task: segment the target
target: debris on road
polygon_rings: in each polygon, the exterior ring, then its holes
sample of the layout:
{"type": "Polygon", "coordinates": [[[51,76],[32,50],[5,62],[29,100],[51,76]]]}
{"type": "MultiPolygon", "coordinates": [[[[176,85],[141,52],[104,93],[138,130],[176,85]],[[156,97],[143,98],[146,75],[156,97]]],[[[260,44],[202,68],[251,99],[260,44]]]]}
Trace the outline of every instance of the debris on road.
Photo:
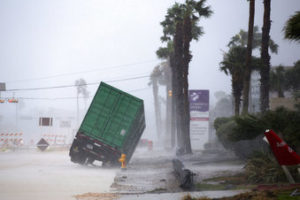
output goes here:
{"type": "MultiPolygon", "coordinates": [[[[151,154],[145,149],[140,148],[135,152],[130,165],[128,166],[127,170],[120,170],[116,175],[114,182],[111,186],[111,191],[119,193],[134,193],[138,194],[149,193],[169,193],[184,192],[187,190],[179,186],[182,185],[177,177],[174,174],[173,163],[172,158],[175,158],[175,153],[156,149],[151,152],[151,154]]],[[[228,163],[224,161],[225,157],[218,154],[203,154],[200,152],[195,152],[191,155],[178,158],[184,162],[184,167],[194,173],[193,180],[195,187],[191,187],[192,190],[201,190],[198,185],[208,178],[239,173],[243,170],[243,165],[239,163],[228,163]]],[[[230,157],[228,157],[229,161],[230,157]]]]}
{"type": "Polygon", "coordinates": [[[172,164],[171,160],[172,154],[164,152],[158,152],[156,151],[149,154],[148,150],[144,149],[137,149],[132,159],[131,164],[127,166],[127,170],[121,170],[117,173],[113,183],[111,187],[111,192],[124,193],[143,193],[148,192],[152,193],[171,192],[179,192],[183,190],[178,187],[177,181],[173,174],[172,164]]]}
{"type": "Polygon", "coordinates": [[[194,185],[193,177],[195,174],[190,170],[185,168],[182,162],[178,159],[174,159],[172,160],[173,166],[173,168],[175,172],[175,176],[179,179],[180,185],[181,188],[186,189],[192,189],[194,185]]]}

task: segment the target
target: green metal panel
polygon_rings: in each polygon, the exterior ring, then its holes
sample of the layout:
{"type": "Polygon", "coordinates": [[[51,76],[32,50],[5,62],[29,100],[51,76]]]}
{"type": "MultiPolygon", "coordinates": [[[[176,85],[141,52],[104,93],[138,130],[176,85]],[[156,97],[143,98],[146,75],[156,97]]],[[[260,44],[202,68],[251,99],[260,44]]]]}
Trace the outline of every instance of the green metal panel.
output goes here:
{"type": "Polygon", "coordinates": [[[138,133],[135,129],[141,127],[145,128],[144,109],[143,100],[140,99],[122,91],[111,86],[103,82],[102,81],[99,87],[81,125],[79,131],[84,134],[120,150],[129,149],[133,145],[134,149],[138,140],[142,134],[143,130],[138,133]],[[137,138],[135,143],[131,143],[125,142],[133,138],[137,138]]]}

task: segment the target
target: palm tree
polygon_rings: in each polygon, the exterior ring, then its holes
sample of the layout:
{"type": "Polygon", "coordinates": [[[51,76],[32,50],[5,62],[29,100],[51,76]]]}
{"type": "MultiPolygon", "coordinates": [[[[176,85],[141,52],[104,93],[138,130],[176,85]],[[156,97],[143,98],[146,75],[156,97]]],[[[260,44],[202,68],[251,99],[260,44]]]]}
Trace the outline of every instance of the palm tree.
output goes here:
{"type": "MultiPolygon", "coordinates": [[[[295,62],[293,67],[289,69],[287,69],[285,74],[286,78],[286,85],[287,89],[291,89],[295,96],[295,94],[299,94],[300,90],[300,78],[299,80],[300,74],[300,60],[296,61],[298,62],[295,62]]],[[[300,95],[296,95],[298,96],[300,95]]]]}
{"type": "Polygon", "coordinates": [[[220,70],[224,72],[227,75],[231,75],[232,92],[234,99],[234,112],[237,117],[241,111],[239,111],[240,107],[241,97],[243,89],[243,85],[244,69],[245,61],[246,47],[236,46],[231,48],[230,48],[229,52],[224,54],[223,60],[220,64],[220,70]]]}
{"type": "Polygon", "coordinates": [[[270,90],[278,92],[277,93],[279,98],[280,97],[284,97],[284,90],[286,89],[285,85],[285,71],[283,66],[279,66],[272,70],[271,69],[270,76],[270,90]]]}
{"type": "MultiPolygon", "coordinates": [[[[173,134],[171,134],[172,128],[172,112],[171,114],[172,106],[172,77],[171,71],[169,58],[166,62],[162,62],[160,65],[161,74],[159,77],[159,85],[161,85],[165,86],[165,92],[166,96],[165,107],[166,111],[165,120],[165,131],[164,129],[165,135],[165,141],[171,141],[171,147],[173,148],[175,145],[175,135],[173,134]]],[[[168,147],[167,143],[166,145],[165,143],[165,147],[168,147]]]]}
{"type": "Polygon", "coordinates": [[[247,50],[246,57],[246,61],[244,75],[244,81],[243,100],[243,107],[242,112],[243,114],[247,114],[248,113],[249,97],[250,80],[251,70],[250,68],[251,64],[252,52],[253,34],[254,22],[255,4],[255,0],[250,0],[249,5],[249,16],[248,33],[247,50]]]}
{"type": "Polygon", "coordinates": [[[204,5],[206,0],[195,1],[193,0],[188,0],[183,4],[175,3],[168,11],[164,21],[160,23],[163,27],[163,31],[164,35],[160,38],[164,42],[169,42],[168,45],[173,43],[173,48],[166,48],[164,49],[160,48],[157,52],[161,55],[165,55],[163,50],[173,49],[173,52],[169,52],[169,56],[172,70],[172,82],[173,100],[175,100],[176,108],[177,133],[179,145],[183,149],[185,153],[191,153],[190,137],[189,132],[189,113],[188,90],[188,71],[189,63],[192,57],[189,50],[191,40],[193,39],[198,40],[201,35],[203,34],[202,27],[198,26],[198,23],[201,17],[209,17],[212,12],[209,6],[205,7],[204,5]],[[171,43],[168,41],[174,41],[171,43]]]}
{"type": "Polygon", "coordinates": [[[270,56],[268,52],[270,36],[269,34],[271,25],[270,14],[271,9],[270,4],[271,4],[271,0],[264,0],[264,16],[263,20],[262,37],[261,50],[261,54],[262,66],[260,72],[261,79],[260,94],[261,110],[264,114],[269,108],[269,84],[270,64],[270,56]]]}
{"type": "MultiPolygon", "coordinates": [[[[240,112],[241,97],[244,85],[243,79],[244,75],[246,57],[245,57],[247,50],[247,48],[242,46],[233,46],[229,49],[228,53],[224,53],[223,60],[220,64],[220,70],[224,72],[226,75],[230,75],[231,77],[232,90],[232,94],[234,98],[234,112],[236,116],[238,116],[240,112]]],[[[251,63],[250,71],[257,70],[260,68],[260,59],[256,57],[252,56],[251,63]]]]}
{"type": "MultiPolygon", "coordinates": [[[[246,45],[248,36],[248,32],[244,31],[245,30],[240,30],[240,32],[231,38],[230,42],[228,43],[228,47],[234,47],[239,46],[247,48],[246,47],[246,45]]],[[[262,39],[262,33],[257,30],[259,30],[258,26],[254,26],[253,33],[252,49],[255,49],[261,47],[262,39]]],[[[278,51],[278,44],[276,44],[270,37],[268,47],[272,53],[277,53],[278,51]]],[[[256,67],[256,69],[260,69],[259,64],[259,62],[256,58],[257,63],[254,63],[252,66],[252,70],[255,65],[256,67]]],[[[246,53],[244,56],[246,57],[246,53]]],[[[253,58],[252,56],[252,60],[253,62],[253,58]]]]}
{"type": "Polygon", "coordinates": [[[156,52],[158,58],[167,60],[167,68],[165,69],[166,79],[166,84],[167,108],[166,115],[167,113],[166,126],[167,132],[166,134],[171,136],[171,147],[174,148],[175,146],[175,138],[177,134],[176,121],[180,121],[177,119],[176,110],[176,99],[175,97],[176,91],[178,87],[178,82],[175,77],[176,74],[175,69],[176,71],[174,53],[173,41],[168,41],[168,43],[167,47],[160,47],[156,52]]]}
{"type": "Polygon", "coordinates": [[[150,76],[150,80],[149,85],[152,85],[153,91],[154,102],[155,112],[156,126],[156,130],[158,137],[159,138],[160,138],[161,132],[161,112],[159,99],[158,90],[158,85],[160,77],[162,73],[162,72],[159,65],[153,69],[153,70],[150,76]]]}
{"type": "Polygon", "coordinates": [[[77,89],[77,125],[79,125],[79,95],[82,94],[84,98],[85,102],[85,106],[86,108],[86,103],[87,99],[89,96],[89,92],[87,90],[87,84],[85,80],[81,78],[75,81],[75,85],[77,89]]]}
{"type": "Polygon", "coordinates": [[[300,42],[300,10],[293,15],[293,16],[289,18],[285,25],[284,30],[285,38],[290,40],[294,40],[300,42]]]}
{"type": "MultiPolygon", "coordinates": [[[[242,29],[241,29],[239,33],[233,36],[227,46],[229,47],[238,46],[247,47],[248,36],[248,32],[242,29]]],[[[256,49],[261,47],[262,35],[261,31],[260,33],[259,31],[259,27],[254,25],[253,32],[252,49],[256,49]]],[[[278,44],[276,44],[270,37],[269,44],[269,48],[272,53],[278,53],[278,44]]]]}

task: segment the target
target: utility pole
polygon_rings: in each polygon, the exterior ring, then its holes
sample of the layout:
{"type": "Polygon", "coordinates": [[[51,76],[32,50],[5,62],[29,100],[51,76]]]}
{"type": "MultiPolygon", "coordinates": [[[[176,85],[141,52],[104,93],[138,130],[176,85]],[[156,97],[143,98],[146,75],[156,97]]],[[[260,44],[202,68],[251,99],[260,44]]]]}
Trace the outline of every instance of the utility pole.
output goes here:
{"type": "Polygon", "coordinates": [[[18,103],[16,103],[16,128],[18,131],[18,103]]]}
{"type": "MultiPolygon", "coordinates": [[[[1,82],[0,83],[0,98],[1,98],[1,91],[6,91],[6,87],[5,83],[1,82]]],[[[3,103],[3,102],[2,101],[2,103],[3,103]]],[[[1,99],[0,99],[0,100],[1,100],[1,99]]]]}
{"type": "Polygon", "coordinates": [[[77,117],[76,128],[78,128],[79,124],[79,92],[77,92],[77,117]]]}

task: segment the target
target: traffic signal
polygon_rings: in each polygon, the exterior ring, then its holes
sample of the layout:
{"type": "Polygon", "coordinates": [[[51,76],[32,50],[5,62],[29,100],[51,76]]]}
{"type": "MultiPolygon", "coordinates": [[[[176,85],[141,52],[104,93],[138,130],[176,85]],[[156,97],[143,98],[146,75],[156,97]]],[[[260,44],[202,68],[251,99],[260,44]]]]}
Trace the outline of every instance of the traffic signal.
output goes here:
{"type": "Polygon", "coordinates": [[[172,97],[172,90],[168,90],[168,96],[171,97],[172,97]]]}

